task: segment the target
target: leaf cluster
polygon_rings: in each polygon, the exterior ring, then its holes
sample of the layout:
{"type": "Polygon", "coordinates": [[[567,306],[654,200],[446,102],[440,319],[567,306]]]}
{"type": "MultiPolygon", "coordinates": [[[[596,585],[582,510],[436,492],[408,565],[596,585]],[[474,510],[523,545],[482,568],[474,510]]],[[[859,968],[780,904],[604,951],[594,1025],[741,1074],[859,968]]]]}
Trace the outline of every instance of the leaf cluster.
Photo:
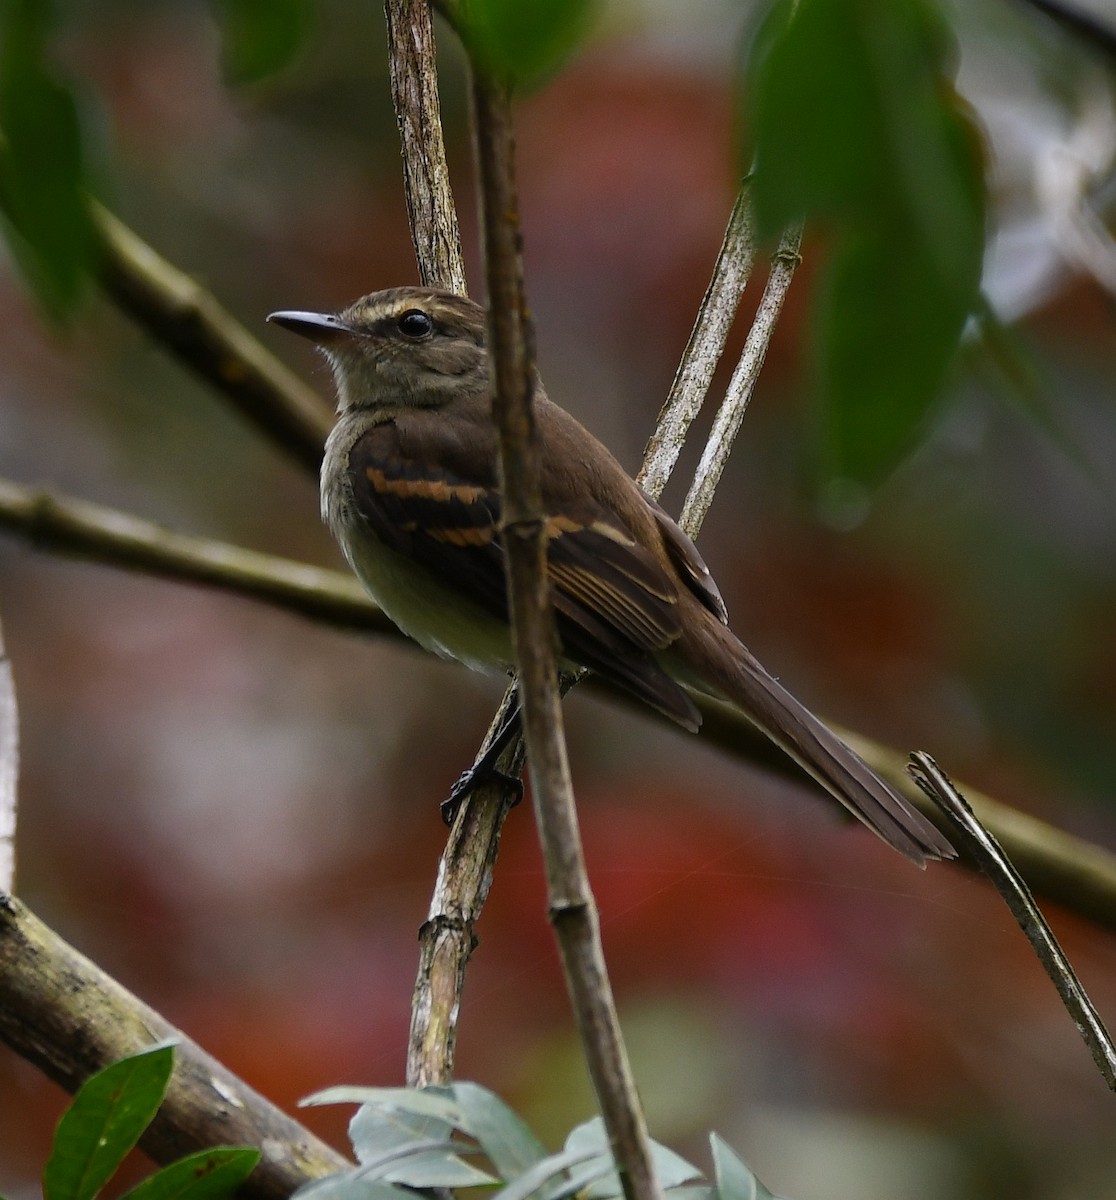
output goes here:
{"type": "Polygon", "coordinates": [[[986,224],[982,145],[977,125],[952,85],[958,51],[937,0],[775,0],[751,43],[745,66],[747,152],[753,171],[753,196],[760,235],[770,238],[787,225],[804,220],[828,239],[828,267],[815,299],[813,351],[822,419],[820,448],[825,472],[866,487],[882,480],[924,431],[958,348],[967,319],[977,309],[986,224]]]}
{"type": "MultiPolygon", "coordinates": [[[[295,1194],[301,1200],[413,1200],[413,1189],[499,1187],[498,1200],[571,1200],[616,1200],[624,1194],[603,1123],[598,1117],[572,1129],[561,1150],[550,1154],[518,1115],[489,1090],[468,1081],[420,1089],[345,1087],[333,1088],[306,1099],[305,1105],[356,1103],[360,1105],[348,1128],[359,1166],[305,1186],[295,1194]],[[483,1156],[487,1170],[466,1160],[483,1156]]],[[[707,1181],[701,1170],[661,1144],[652,1142],[653,1164],[663,1195],[675,1200],[776,1200],[718,1134],[710,1138],[715,1177],[707,1181]]]]}

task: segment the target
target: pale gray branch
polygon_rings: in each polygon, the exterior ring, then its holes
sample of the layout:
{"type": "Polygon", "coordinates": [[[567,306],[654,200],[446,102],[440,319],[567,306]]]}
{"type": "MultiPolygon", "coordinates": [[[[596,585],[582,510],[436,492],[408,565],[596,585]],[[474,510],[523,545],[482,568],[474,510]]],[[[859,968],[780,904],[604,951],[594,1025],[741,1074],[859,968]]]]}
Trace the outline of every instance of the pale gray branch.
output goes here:
{"type": "Polygon", "coordinates": [[[704,402],[751,272],[755,254],[755,242],[746,182],[736,198],[712,275],[669,393],[648,443],[637,480],[654,499],[659,497],[673,470],[691,424],[704,402]]]}
{"type": "Polygon", "coordinates": [[[712,500],[749,403],[795,271],[800,261],[799,250],[802,229],[798,227],[785,233],[773,258],[771,271],[758,309],[705,447],[684,505],[679,524],[691,537],[696,538],[712,500]]]}

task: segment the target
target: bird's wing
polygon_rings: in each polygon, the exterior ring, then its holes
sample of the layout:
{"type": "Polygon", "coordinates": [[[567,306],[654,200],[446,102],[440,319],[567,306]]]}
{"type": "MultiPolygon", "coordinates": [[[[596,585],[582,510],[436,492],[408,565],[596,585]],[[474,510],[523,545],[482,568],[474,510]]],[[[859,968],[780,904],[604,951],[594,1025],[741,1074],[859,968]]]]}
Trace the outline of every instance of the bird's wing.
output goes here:
{"type": "MultiPolygon", "coordinates": [[[[448,423],[437,414],[411,412],[373,427],[354,444],[349,457],[349,479],[356,509],[375,535],[390,548],[427,568],[435,577],[494,616],[507,621],[504,551],[500,533],[501,499],[495,475],[495,444],[467,447],[465,438],[494,438],[484,424],[448,423]]],[[[547,567],[562,655],[604,675],[688,727],[697,727],[697,713],[684,691],[660,668],[654,653],[668,647],[680,634],[676,586],[648,549],[638,544],[613,514],[604,511],[587,495],[563,498],[546,520],[547,567]]]]}

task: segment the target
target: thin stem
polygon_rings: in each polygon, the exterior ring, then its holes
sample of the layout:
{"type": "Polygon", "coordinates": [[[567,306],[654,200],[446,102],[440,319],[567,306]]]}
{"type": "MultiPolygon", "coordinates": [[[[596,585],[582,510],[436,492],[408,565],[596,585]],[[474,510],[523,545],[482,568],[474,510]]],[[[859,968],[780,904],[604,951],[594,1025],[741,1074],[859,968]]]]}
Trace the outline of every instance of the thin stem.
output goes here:
{"type": "Polygon", "coordinates": [[[385,0],[392,98],[400,134],[403,161],[404,187],[412,239],[423,285],[468,295],[457,216],[452,194],[441,122],[433,23],[430,0],[385,0]]]}
{"type": "Polygon", "coordinates": [[[974,859],[1002,896],[1051,980],[1109,1088],[1116,1091],[1116,1049],[1099,1014],[1081,985],[1073,968],[1018,872],[995,839],[976,817],[968,803],[931,756],[923,751],[911,755],[910,772],[918,785],[950,820],[960,838],[962,846],[974,859]]]}
{"type": "Polygon", "coordinates": [[[746,182],[736,198],[712,275],[669,393],[648,443],[637,480],[653,498],[659,497],[673,470],[691,424],[704,402],[751,272],[755,254],[755,241],[746,182]]]}
{"type": "Polygon", "coordinates": [[[19,741],[18,712],[11,663],[5,648],[2,629],[0,629],[0,894],[14,891],[15,867],[15,842],[17,818],[19,741]]]}
{"type": "Polygon", "coordinates": [[[709,508],[749,403],[795,271],[800,261],[801,226],[785,232],[772,260],[772,266],[759,307],[746,339],[744,347],[715,420],[685,502],[679,524],[691,537],[695,538],[709,508]]]}
{"type": "Polygon", "coordinates": [[[582,1045],[627,1200],[654,1200],[659,1194],[650,1153],[650,1141],[623,1040],[603,956],[598,917],[585,866],[565,746],[554,647],[554,629],[546,570],[545,522],[541,493],[540,452],[532,407],[536,379],[523,284],[510,105],[505,89],[477,72],[472,93],[482,205],[494,389],[494,412],[499,430],[503,510],[502,538],[506,557],[514,644],[519,673],[518,687],[531,774],[536,821],[546,866],[550,916],[556,933],[582,1045]]]}

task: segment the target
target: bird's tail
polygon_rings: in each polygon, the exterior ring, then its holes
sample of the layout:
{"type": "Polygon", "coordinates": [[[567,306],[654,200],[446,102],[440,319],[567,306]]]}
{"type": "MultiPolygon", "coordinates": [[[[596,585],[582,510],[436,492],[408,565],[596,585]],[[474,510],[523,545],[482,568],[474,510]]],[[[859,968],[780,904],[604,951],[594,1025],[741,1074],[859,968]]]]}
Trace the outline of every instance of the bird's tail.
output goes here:
{"type": "Polygon", "coordinates": [[[890,845],[922,867],[926,861],[957,857],[955,850],[934,825],[877,774],[863,760],[777,682],[723,624],[712,620],[702,623],[701,632],[689,639],[684,656],[691,671],[697,667],[697,678],[690,678],[701,690],[717,694],[741,707],[747,717],[851,812],[890,845]]]}

